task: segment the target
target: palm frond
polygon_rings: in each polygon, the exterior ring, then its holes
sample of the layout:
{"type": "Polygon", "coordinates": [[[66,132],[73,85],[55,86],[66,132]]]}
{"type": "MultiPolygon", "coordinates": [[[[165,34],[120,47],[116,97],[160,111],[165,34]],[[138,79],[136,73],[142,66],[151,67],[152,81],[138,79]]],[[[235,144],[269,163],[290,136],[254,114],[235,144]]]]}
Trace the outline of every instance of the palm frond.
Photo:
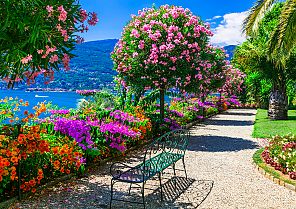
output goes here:
{"type": "MultiPolygon", "coordinates": [[[[280,18],[280,20],[279,24],[277,28],[272,34],[269,44],[269,49],[273,56],[280,54],[284,56],[284,58],[287,58],[294,47],[295,47],[296,43],[296,38],[295,34],[296,30],[296,0],[288,0],[284,5],[280,18]]],[[[281,60],[284,61],[285,59],[281,60]]]]}
{"type": "Polygon", "coordinates": [[[249,13],[247,17],[244,21],[243,26],[243,32],[247,34],[246,35],[250,36],[252,34],[258,29],[259,25],[260,22],[266,13],[267,12],[271,9],[272,5],[278,1],[279,0],[258,0],[255,4],[249,11],[249,13]]]}

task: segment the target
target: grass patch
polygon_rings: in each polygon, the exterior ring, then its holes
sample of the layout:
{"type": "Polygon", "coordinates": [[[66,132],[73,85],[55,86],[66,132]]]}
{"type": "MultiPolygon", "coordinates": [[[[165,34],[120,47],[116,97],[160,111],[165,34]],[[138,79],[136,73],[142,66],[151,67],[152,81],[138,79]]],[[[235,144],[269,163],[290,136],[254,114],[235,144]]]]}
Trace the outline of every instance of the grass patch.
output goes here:
{"type": "Polygon", "coordinates": [[[288,177],[288,175],[285,175],[281,173],[282,172],[276,170],[271,166],[265,163],[261,157],[261,155],[264,150],[264,148],[260,148],[262,149],[257,150],[253,156],[253,160],[257,165],[263,169],[268,173],[274,177],[275,177],[285,182],[293,185],[296,186],[296,180],[293,180],[288,177]]]}
{"type": "Polygon", "coordinates": [[[288,134],[291,133],[296,135],[296,111],[294,110],[289,110],[288,114],[290,119],[286,120],[272,120],[268,119],[267,114],[267,110],[259,109],[257,111],[255,124],[254,126],[253,137],[256,138],[270,138],[273,136],[278,135],[283,136],[288,134]]]}

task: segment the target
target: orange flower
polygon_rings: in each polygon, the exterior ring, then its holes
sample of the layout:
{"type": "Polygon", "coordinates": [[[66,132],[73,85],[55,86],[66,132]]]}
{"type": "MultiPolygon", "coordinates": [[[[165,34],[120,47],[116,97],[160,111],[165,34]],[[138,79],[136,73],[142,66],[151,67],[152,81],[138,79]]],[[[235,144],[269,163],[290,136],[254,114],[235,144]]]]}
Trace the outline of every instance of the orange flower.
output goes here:
{"type": "Polygon", "coordinates": [[[66,173],[69,174],[70,174],[70,170],[68,169],[66,169],[66,173]]]}
{"type": "Polygon", "coordinates": [[[78,152],[74,152],[74,155],[76,158],[80,156],[80,153],[78,152]]]}
{"type": "Polygon", "coordinates": [[[34,193],[36,192],[36,188],[34,188],[31,190],[33,194],[34,193]]]}
{"type": "Polygon", "coordinates": [[[33,140],[34,138],[35,137],[31,134],[27,134],[27,138],[30,140],[33,140]]]}
{"type": "Polygon", "coordinates": [[[65,171],[63,166],[60,170],[61,173],[64,173],[65,171]]]}
{"type": "Polygon", "coordinates": [[[59,147],[55,147],[51,148],[51,151],[54,153],[52,154],[56,154],[54,155],[58,154],[59,150],[59,147]]]}
{"type": "Polygon", "coordinates": [[[0,182],[2,182],[3,178],[4,177],[0,176],[0,182]]]}
{"type": "Polygon", "coordinates": [[[36,181],[33,179],[34,180],[30,180],[29,183],[31,187],[34,187],[36,185],[36,181]]]}
{"type": "Polygon", "coordinates": [[[16,165],[18,164],[18,158],[14,156],[9,160],[16,165]]]}
{"type": "Polygon", "coordinates": [[[12,170],[11,173],[11,175],[16,176],[17,172],[16,174],[16,170],[12,170]]]}
{"type": "Polygon", "coordinates": [[[12,155],[11,151],[7,150],[6,153],[7,158],[8,157],[12,156],[12,155]]]}
{"type": "Polygon", "coordinates": [[[10,178],[12,181],[17,180],[17,177],[12,175],[11,174],[10,178]]]}
{"type": "Polygon", "coordinates": [[[60,155],[62,155],[66,154],[66,152],[64,148],[63,147],[60,151],[60,155]]]}
{"type": "Polygon", "coordinates": [[[17,156],[18,154],[18,152],[17,151],[13,151],[11,152],[12,156],[17,156]]]}
{"type": "Polygon", "coordinates": [[[8,170],[4,170],[3,172],[3,176],[8,176],[9,174],[8,170]]]}
{"type": "Polygon", "coordinates": [[[38,169],[38,176],[42,176],[43,174],[43,170],[42,169],[38,169]]]}
{"type": "Polygon", "coordinates": [[[3,141],[5,139],[5,135],[0,135],[0,141],[3,141]]]}
{"type": "Polygon", "coordinates": [[[25,123],[29,121],[28,118],[23,118],[22,121],[23,122],[25,123]]]}
{"type": "Polygon", "coordinates": [[[58,170],[60,166],[60,162],[57,160],[55,161],[54,162],[54,167],[57,171],[58,170]]]}

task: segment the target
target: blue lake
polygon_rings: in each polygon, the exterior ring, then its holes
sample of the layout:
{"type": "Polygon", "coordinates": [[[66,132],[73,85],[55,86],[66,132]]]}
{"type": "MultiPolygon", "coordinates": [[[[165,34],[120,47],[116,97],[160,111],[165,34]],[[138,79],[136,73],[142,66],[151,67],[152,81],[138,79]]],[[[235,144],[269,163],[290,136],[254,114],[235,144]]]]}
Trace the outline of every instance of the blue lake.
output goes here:
{"type": "Polygon", "coordinates": [[[44,102],[44,101],[48,102],[52,101],[52,104],[57,105],[61,108],[65,108],[67,109],[72,108],[76,108],[78,103],[80,99],[84,98],[78,94],[74,92],[28,92],[16,90],[0,90],[0,99],[2,99],[6,97],[14,97],[12,98],[18,97],[19,99],[23,99],[24,101],[28,101],[30,104],[30,106],[34,106],[39,102],[44,102]]]}

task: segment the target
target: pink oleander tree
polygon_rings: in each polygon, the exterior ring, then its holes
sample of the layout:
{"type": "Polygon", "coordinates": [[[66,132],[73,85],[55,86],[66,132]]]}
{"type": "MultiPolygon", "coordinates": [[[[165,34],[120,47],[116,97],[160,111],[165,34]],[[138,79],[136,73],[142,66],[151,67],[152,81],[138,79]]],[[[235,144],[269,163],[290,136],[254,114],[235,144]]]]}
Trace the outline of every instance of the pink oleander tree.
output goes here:
{"type": "Polygon", "coordinates": [[[81,6],[77,0],[49,0],[45,1],[35,0],[7,0],[5,1],[0,1],[0,6],[1,10],[0,17],[0,23],[1,27],[0,36],[0,78],[8,82],[8,87],[12,88],[15,82],[25,81],[29,84],[33,83],[36,77],[42,73],[46,79],[45,82],[51,81],[54,75],[54,71],[59,70],[62,65],[65,70],[69,70],[69,62],[73,55],[71,52],[74,48],[76,43],[81,43],[84,39],[77,34],[86,32],[89,26],[95,25],[98,21],[96,13],[90,13],[82,9],[81,6]]]}
{"type": "Polygon", "coordinates": [[[225,80],[222,87],[218,89],[219,92],[224,94],[227,96],[236,95],[242,91],[243,89],[244,79],[246,76],[245,74],[238,69],[233,67],[232,65],[227,65],[223,73],[225,77],[225,80]]]}
{"type": "Polygon", "coordinates": [[[221,79],[222,66],[218,55],[213,47],[209,46],[209,38],[212,34],[208,25],[203,23],[200,18],[194,15],[187,9],[181,7],[164,5],[159,8],[142,9],[137,16],[133,15],[131,20],[124,29],[121,38],[117,44],[112,55],[116,70],[118,71],[117,81],[125,87],[133,88],[142,91],[153,89],[158,89],[160,92],[160,113],[162,120],[164,116],[164,97],[166,89],[177,88],[184,92],[194,92],[200,89],[200,92],[208,92],[211,82],[211,78],[221,79]]]}

